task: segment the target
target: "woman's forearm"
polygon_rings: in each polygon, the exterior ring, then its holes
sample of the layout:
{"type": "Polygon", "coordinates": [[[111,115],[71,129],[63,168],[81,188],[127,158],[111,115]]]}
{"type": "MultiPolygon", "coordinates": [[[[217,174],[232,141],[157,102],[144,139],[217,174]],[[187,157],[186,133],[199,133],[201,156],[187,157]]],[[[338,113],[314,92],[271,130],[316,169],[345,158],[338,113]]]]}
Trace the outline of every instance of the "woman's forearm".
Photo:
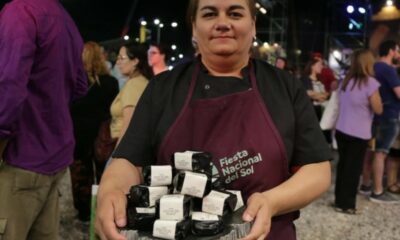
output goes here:
{"type": "Polygon", "coordinates": [[[331,182],[331,173],[330,162],[326,161],[326,162],[317,163],[304,165],[289,179],[280,185],[263,193],[271,208],[272,216],[280,215],[297,210],[305,206],[317,198],[323,193],[328,190],[331,182]]]}

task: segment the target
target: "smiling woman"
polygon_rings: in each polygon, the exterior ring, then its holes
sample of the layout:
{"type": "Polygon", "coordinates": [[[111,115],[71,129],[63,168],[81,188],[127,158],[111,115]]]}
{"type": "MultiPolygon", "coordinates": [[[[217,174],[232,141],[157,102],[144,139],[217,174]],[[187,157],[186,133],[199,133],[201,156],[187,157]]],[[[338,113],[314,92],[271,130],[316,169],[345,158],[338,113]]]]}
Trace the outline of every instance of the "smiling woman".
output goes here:
{"type": "Polygon", "coordinates": [[[188,150],[209,152],[213,155],[212,162],[216,171],[215,175],[231,189],[241,191],[247,204],[242,219],[247,222],[254,222],[251,232],[243,239],[279,239],[292,240],[296,239],[293,221],[298,215],[297,210],[308,204],[329,188],[330,180],[330,166],[328,161],[331,157],[331,153],[323,137],[312,106],[301,84],[285,72],[277,69],[264,62],[252,59],[249,52],[255,32],[254,0],[190,0],[188,14],[191,21],[194,40],[198,45],[199,58],[158,75],[151,80],[140,100],[127,130],[114,154],[114,159],[104,174],[98,195],[97,230],[103,239],[124,239],[117,231],[117,227],[123,227],[126,223],[126,202],[125,195],[131,186],[142,183],[142,167],[150,165],[171,165],[171,157],[174,153],[188,150]],[[299,169],[296,173],[291,169],[299,169]]]}

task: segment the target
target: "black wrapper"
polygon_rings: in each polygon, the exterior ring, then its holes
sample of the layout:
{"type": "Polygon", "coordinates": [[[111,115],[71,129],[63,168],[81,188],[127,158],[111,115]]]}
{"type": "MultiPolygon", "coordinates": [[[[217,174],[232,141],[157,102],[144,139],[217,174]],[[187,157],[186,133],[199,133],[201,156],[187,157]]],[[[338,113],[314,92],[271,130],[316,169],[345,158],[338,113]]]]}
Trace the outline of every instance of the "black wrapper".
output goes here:
{"type": "Polygon", "coordinates": [[[155,202],[163,195],[168,194],[171,190],[167,187],[169,186],[164,186],[152,187],[140,185],[136,185],[131,187],[130,192],[128,198],[128,203],[129,201],[132,206],[138,207],[142,207],[146,208],[155,206],[155,202]],[[151,189],[158,189],[161,191],[156,191],[160,194],[155,194],[155,196],[150,196],[151,189]]]}
{"type": "Polygon", "coordinates": [[[180,221],[189,217],[192,207],[192,197],[184,195],[174,194],[170,195],[165,195],[164,197],[156,201],[156,218],[163,220],[175,220],[180,221]],[[166,200],[165,199],[167,199],[172,196],[173,197],[183,197],[182,205],[178,205],[173,202],[166,200]],[[183,215],[178,217],[173,214],[179,210],[177,209],[183,209],[183,215]],[[167,210],[165,214],[161,214],[161,209],[167,210]],[[161,202],[162,202],[166,205],[161,206],[161,202]],[[160,200],[164,199],[163,201],[160,200]]]}
{"type": "Polygon", "coordinates": [[[144,166],[142,170],[144,181],[144,185],[151,186],[164,186],[172,184],[172,180],[174,172],[172,168],[172,166],[167,165],[163,165],[157,166],[144,166]],[[161,171],[157,171],[157,173],[152,172],[152,169],[158,169],[162,169],[161,171]],[[157,182],[152,182],[152,179],[157,179],[157,182]]]}
{"type": "Polygon", "coordinates": [[[219,216],[215,216],[219,219],[213,220],[196,220],[192,218],[191,225],[191,232],[196,236],[211,236],[216,235],[220,233],[224,230],[224,223],[221,217],[219,216]]]}
{"type": "Polygon", "coordinates": [[[194,185],[192,189],[187,189],[184,191],[182,191],[183,186],[185,181],[187,181],[192,182],[192,181],[189,176],[192,174],[189,172],[179,172],[175,177],[175,187],[177,192],[183,194],[195,197],[199,197],[200,198],[206,196],[211,190],[211,178],[205,174],[198,173],[194,173],[197,174],[204,176],[202,177],[207,177],[206,183],[203,187],[197,184],[194,185]]]}
{"type": "Polygon", "coordinates": [[[207,174],[207,175],[211,176],[212,170],[212,166],[211,161],[212,163],[212,157],[211,153],[205,152],[195,152],[192,154],[191,163],[191,167],[185,167],[181,168],[177,166],[176,162],[176,154],[180,154],[181,153],[176,153],[175,152],[173,164],[174,162],[174,167],[178,170],[187,170],[195,172],[207,174]]]}
{"type": "MultiPolygon", "coordinates": [[[[224,191],[219,191],[213,190],[213,192],[221,193],[229,195],[224,201],[222,215],[225,216],[226,214],[234,212],[236,205],[236,204],[238,200],[236,195],[232,193],[224,191]]],[[[212,209],[205,208],[205,198],[209,197],[207,195],[206,197],[202,199],[202,210],[203,212],[207,212],[212,214],[221,215],[221,213],[216,212],[215,209],[211,208],[212,209]]]]}
{"type": "Polygon", "coordinates": [[[127,212],[127,223],[126,228],[130,230],[148,231],[152,231],[153,225],[156,219],[156,214],[154,210],[154,213],[138,213],[136,207],[135,207],[128,203],[127,212]]]}
{"type": "MultiPolygon", "coordinates": [[[[178,222],[176,225],[176,227],[174,239],[177,240],[182,240],[186,238],[189,235],[191,226],[190,220],[185,220],[178,222]]],[[[155,234],[155,226],[153,229],[153,236],[160,238],[168,239],[170,238],[165,238],[166,235],[162,234],[155,234]]],[[[167,221],[165,220],[155,220],[158,221],[167,221]]]]}
{"type": "Polygon", "coordinates": [[[220,178],[212,178],[212,185],[211,185],[213,190],[221,191],[222,190],[226,190],[227,186],[224,181],[224,178],[218,177],[220,178]]]}

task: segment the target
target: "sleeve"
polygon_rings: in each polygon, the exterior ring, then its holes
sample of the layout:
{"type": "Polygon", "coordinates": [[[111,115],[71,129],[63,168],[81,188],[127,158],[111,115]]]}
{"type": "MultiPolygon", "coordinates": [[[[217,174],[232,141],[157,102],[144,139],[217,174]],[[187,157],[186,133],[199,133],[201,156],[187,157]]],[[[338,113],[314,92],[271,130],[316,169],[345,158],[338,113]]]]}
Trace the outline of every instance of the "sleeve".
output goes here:
{"type": "Polygon", "coordinates": [[[136,79],[132,79],[128,81],[127,82],[122,90],[121,95],[122,108],[129,107],[127,106],[136,107],[137,104],[147,84],[145,84],[137,78],[137,82],[136,79]]]}
{"type": "Polygon", "coordinates": [[[27,87],[31,70],[34,60],[34,56],[36,48],[36,28],[33,17],[26,8],[20,8],[10,4],[4,8],[0,15],[0,104],[0,139],[8,139],[13,133],[13,126],[18,118],[20,109],[27,96],[27,87]]]}
{"type": "Polygon", "coordinates": [[[126,132],[122,138],[113,155],[114,158],[122,158],[126,159],[136,166],[143,166],[152,164],[155,158],[155,152],[152,146],[152,135],[153,131],[152,122],[152,103],[151,98],[153,90],[153,85],[150,81],[150,83],[143,93],[137,105],[131,121],[126,132]]]}
{"type": "Polygon", "coordinates": [[[291,162],[291,166],[300,166],[308,164],[326,161],[332,159],[332,154],[320,128],[315,111],[300,81],[293,79],[294,85],[294,91],[293,106],[295,117],[295,133],[293,157],[291,162]]]}
{"type": "Polygon", "coordinates": [[[368,85],[367,94],[369,98],[375,91],[379,89],[380,85],[378,81],[374,78],[370,78],[368,82],[368,85]]]}
{"type": "Polygon", "coordinates": [[[74,91],[72,95],[73,100],[80,98],[86,95],[88,91],[88,82],[85,70],[84,69],[83,61],[81,55],[79,55],[77,61],[77,77],[76,79],[74,91]]]}

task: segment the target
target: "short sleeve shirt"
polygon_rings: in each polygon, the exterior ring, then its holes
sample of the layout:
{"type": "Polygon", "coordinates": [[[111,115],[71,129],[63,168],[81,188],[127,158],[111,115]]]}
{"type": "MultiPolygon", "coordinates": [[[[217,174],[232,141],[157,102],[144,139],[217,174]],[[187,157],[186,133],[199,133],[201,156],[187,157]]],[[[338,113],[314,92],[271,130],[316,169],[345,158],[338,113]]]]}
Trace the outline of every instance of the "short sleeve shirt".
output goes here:
{"type": "Polygon", "coordinates": [[[339,111],[339,115],[336,126],[336,129],[346,134],[359,138],[367,140],[371,138],[371,128],[373,117],[373,112],[369,102],[369,98],[373,93],[379,89],[380,84],[375,78],[369,77],[367,82],[359,86],[358,84],[354,85],[354,79],[351,79],[346,87],[345,91],[341,90],[341,85],[339,88],[339,105],[340,103],[339,111]]]}
{"type": "Polygon", "coordinates": [[[127,81],[126,83],[114,100],[110,108],[111,115],[112,117],[112,121],[110,126],[111,136],[113,138],[119,138],[123,123],[123,109],[127,107],[136,107],[137,103],[148,83],[148,80],[144,76],[140,75],[127,81]]]}
{"type": "MultiPolygon", "coordinates": [[[[306,164],[325,161],[331,158],[331,153],[324,139],[311,103],[300,81],[295,79],[288,74],[273,67],[263,62],[254,60],[257,82],[260,93],[285,145],[288,158],[291,166],[301,166],[306,164]]],[[[188,63],[178,66],[173,70],[157,75],[150,83],[139,102],[129,127],[112,157],[127,159],[137,166],[143,166],[155,163],[159,148],[166,133],[174,122],[182,108],[187,95],[192,72],[197,61],[193,63],[188,63]]],[[[244,78],[209,76],[207,70],[203,68],[197,80],[193,98],[211,98],[245,90],[251,86],[247,76],[247,68],[242,70],[244,78]]]]}

